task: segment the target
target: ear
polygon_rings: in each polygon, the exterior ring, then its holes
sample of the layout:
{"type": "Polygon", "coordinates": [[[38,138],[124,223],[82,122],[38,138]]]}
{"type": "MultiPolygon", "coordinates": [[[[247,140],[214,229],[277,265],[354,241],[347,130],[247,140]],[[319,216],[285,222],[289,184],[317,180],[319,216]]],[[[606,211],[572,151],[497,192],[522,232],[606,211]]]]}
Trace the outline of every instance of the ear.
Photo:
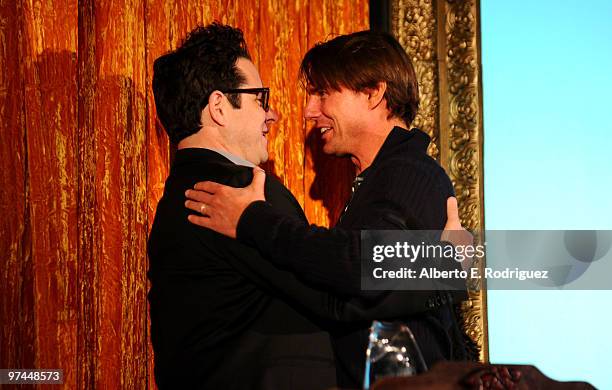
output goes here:
{"type": "Polygon", "coordinates": [[[375,88],[370,88],[365,91],[368,96],[368,106],[369,110],[374,109],[380,105],[384,98],[384,95],[386,91],[387,85],[385,81],[380,81],[375,88]]]}
{"type": "Polygon", "coordinates": [[[206,108],[208,111],[212,120],[219,126],[225,126],[227,123],[227,100],[222,92],[215,90],[211,94],[208,100],[208,104],[206,108]]]}

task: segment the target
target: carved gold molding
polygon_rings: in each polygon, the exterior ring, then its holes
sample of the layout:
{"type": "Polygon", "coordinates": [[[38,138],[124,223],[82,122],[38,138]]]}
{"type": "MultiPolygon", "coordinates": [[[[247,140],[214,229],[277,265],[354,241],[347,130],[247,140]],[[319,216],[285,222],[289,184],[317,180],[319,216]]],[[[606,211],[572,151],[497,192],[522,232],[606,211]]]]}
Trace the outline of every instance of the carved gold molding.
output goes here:
{"type": "MultiPolygon", "coordinates": [[[[482,94],[479,23],[479,0],[393,0],[391,9],[392,32],[406,50],[413,61],[419,82],[421,104],[413,126],[421,128],[433,138],[429,152],[445,168],[453,182],[459,204],[462,223],[468,230],[481,231],[484,226],[482,135],[482,94]]],[[[480,361],[488,361],[488,338],[486,308],[486,289],[474,279],[470,284],[469,300],[463,306],[464,322],[467,333],[480,347],[480,361]]],[[[484,261],[479,266],[484,268],[484,261]]]]}
{"type": "Polygon", "coordinates": [[[420,100],[419,110],[413,124],[428,134],[432,139],[429,151],[431,156],[439,160],[439,116],[437,54],[436,44],[437,20],[433,17],[434,9],[433,0],[397,0],[392,7],[392,32],[408,53],[415,68],[418,80],[420,100]]]}

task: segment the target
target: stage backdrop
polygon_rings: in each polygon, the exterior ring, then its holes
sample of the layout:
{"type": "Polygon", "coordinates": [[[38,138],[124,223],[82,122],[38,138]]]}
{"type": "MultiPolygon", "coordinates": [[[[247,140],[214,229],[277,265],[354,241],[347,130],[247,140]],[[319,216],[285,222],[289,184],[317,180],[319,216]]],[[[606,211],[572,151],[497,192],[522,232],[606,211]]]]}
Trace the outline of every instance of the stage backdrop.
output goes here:
{"type": "Polygon", "coordinates": [[[158,56],[177,46],[191,28],[217,20],[242,28],[265,84],[272,88],[271,104],[282,116],[270,135],[271,161],[266,168],[279,176],[297,197],[312,222],[325,225],[336,217],[345,199],[351,174],[347,163],[330,172],[325,157],[303,152],[317,140],[310,137],[301,115],[305,97],[296,80],[300,58],[310,46],[334,33],[345,33],[368,28],[368,2],[364,0],[225,1],[97,0],[0,1],[0,126],[1,130],[0,219],[0,368],[63,368],[66,389],[110,388],[153,388],[152,351],[149,343],[146,268],[146,240],[164,184],[173,149],[157,121],[151,89],[152,63],[158,56]]]}

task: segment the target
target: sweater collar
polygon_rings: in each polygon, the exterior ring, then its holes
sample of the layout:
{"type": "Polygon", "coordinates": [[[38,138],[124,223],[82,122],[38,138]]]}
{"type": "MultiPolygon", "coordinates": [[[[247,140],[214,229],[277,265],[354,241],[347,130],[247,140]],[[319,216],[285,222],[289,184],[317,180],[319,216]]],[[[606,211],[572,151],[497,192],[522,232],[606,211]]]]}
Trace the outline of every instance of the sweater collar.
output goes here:
{"type": "Polygon", "coordinates": [[[390,156],[396,155],[400,150],[401,153],[416,154],[426,153],[430,142],[430,137],[422,131],[416,128],[408,130],[401,127],[395,126],[388,135],[373,161],[371,165],[358,176],[363,177],[370,167],[375,166],[385,160],[390,156]]]}

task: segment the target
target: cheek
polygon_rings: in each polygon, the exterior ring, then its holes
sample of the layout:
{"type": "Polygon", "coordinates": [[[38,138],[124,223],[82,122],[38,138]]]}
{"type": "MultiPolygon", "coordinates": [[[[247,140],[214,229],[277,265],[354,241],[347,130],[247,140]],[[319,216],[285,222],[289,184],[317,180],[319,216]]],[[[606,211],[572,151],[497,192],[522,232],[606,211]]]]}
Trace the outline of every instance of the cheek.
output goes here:
{"type": "Polygon", "coordinates": [[[346,127],[352,125],[354,122],[359,121],[360,117],[359,112],[359,108],[355,106],[356,107],[347,107],[337,113],[337,120],[341,122],[342,127],[346,127]]]}

